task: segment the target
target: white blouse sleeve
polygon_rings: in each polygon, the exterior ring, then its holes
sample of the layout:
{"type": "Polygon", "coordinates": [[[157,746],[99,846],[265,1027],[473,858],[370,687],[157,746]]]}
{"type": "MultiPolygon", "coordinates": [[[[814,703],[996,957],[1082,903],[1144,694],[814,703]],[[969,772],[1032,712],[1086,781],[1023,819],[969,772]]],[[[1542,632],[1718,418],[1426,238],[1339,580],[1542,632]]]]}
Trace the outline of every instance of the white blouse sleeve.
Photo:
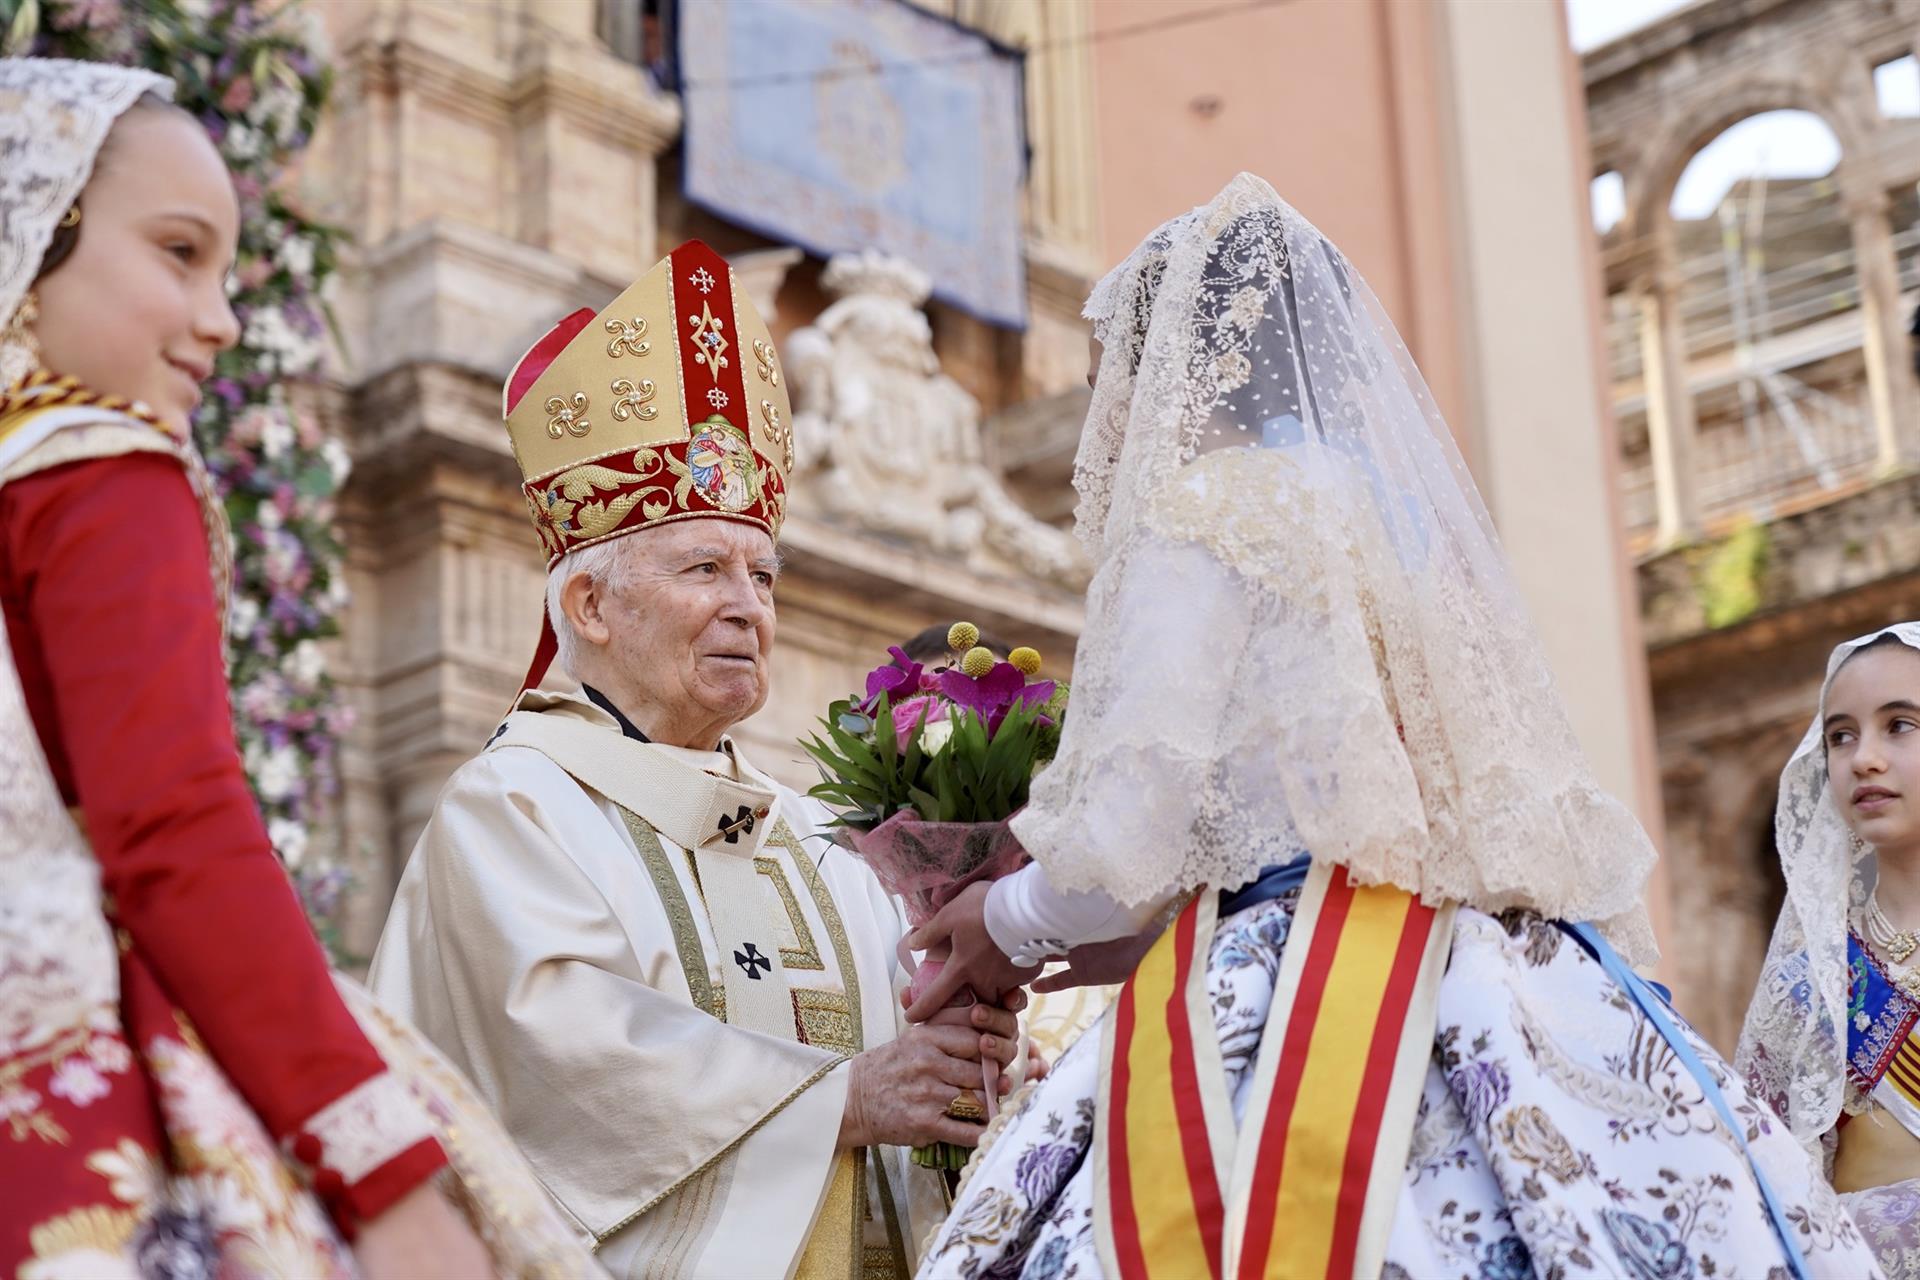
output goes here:
{"type": "Polygon", "coordinates": [[[998,947],[1018,964],[1035,964],[1050,956],[1062,955],[1074,946],[1132,936],[1147,927],[1177,895],[1131,907],[1119,903],[1101,891],[1071,892],[1055,888],[1037,861],[995,882],[989,891],[984,910],[986,928],[998,947]]]}

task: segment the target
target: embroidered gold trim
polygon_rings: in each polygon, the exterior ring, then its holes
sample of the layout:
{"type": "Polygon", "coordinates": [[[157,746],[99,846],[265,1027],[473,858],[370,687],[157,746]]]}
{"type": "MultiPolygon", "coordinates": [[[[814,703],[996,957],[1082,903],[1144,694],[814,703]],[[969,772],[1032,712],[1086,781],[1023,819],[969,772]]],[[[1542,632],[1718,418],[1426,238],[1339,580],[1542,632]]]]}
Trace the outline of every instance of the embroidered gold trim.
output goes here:
{"type": "Polygon", "coordinates": [[[859,1051],[851,1008],[844,993],[810,988],[796,988],[791,991],[797,1028],[804,1043],[849,1055],[859,1051]]]}
{"type": "Polygon", "coordinates": [[[593,1235],[596,1248],[664,1201],[681,1187],[717,1164],[734,1149],[746,1141],[782,1112],[804,1093],[847,1059],[835,1058],[819,1067],[736,1138],[679,1179],[661,1191],[636,1210],[603,1232],[593,1235]]]}
{"type": "Polygon", "coordinates": [[[851,947],[841,917],[826,885],[804,850],[797,836],[783,818],[778,818],[768,837],[768,843],[778,843],[787,849],[809,890],[835,953],[853,1022],[855,1053],[864,1049],[864,1010],[858,976],[851,947]]]}
{"type": "Polygon", "coordinates": [[[769,856],[759,856],[754,859],[756,870],[772,882],[782,901],[794,930],[797,946],[780,948],[781,959],[787,969],[825,971],[825,965],[789,880],[777,859],[769,856]]]}
{"type": "Polygon", "coordinates": [[[550,439],[559,440],[563,433],[576,437],[584,437],[591,431],[591,424],[586,416],[590,403],[586,393],[575,391],[569,400],[558,395],[547,398],[545,408],[549,418],[546,429],[550,439]]]}
{"type": "MultiPolygon", "coordinates": [[[[828,888],[794,830],[783,818],[777,818],[768,836],[768,843],[778,843],[788,851],[813,899],[836,956],[850,1016],[854,1054],[864,1049],[864,1020],[860,984],[851,946],[842,918],[828,888]]],[[[894,1259],[892,1275],[903,1278],[908,1275],[903,1227],[894,1198],[882,1148],[872,1152],[887,1233],[894,1259]]],[[[855,1220],[856,1240],[864,1241],[864,1224],[868,1214],[867,1185],[863,1169],[855,1220]]]]}
{"type": "Polygon", "coordinates": [[[620,807],[621,816],[652,878],[674,936],[676,950],[693,1002],[697,1008],[722,1021],[726,1020],[724,1006],[712,983],[706,957],[691,908],[654,829],[630,809],[620,807]]]}

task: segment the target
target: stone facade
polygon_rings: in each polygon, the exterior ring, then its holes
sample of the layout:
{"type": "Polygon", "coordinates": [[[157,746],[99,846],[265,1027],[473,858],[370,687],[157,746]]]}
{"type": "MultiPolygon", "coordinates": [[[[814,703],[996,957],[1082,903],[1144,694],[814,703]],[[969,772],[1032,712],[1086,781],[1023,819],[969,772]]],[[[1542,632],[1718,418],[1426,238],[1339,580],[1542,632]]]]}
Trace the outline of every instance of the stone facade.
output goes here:
{"type": "MultiPolygon", "coordinates": [[[[343,340],[320,411],[352,448],[356,465],[341,507],[353,601],[337,668],[359,719],[344,749],[343,845],[357,881],[341,931],[349,950],[364,956],[376,941],[395,879],[448,773],[482,745],[516,689],[538,633],[544,573],[500,415],[500,386],[513,360],[556,319],[579,306],[600,307],[682,236],[702,234],[739,264],[781,338],[824,308],[819,265],[690,211],[675,197],[679,104],[606,45],[594,0],[339,0],[316,8],[335,42],[335,102],[302,176],[308,201],[355,237],[333,304],[343,340]]],[[[1018,556],[969,557],[805,497],[812,478],[803,467],[786,530],[774,699],[740,733],[762,766],[804,787],[810,774],[794,741],[893,644],[932,623],[963,617],[1042,649],[1052,673],[1066,675],[1082,616],[1073,573],[1029,573],[1018,556]]],[[[1033,194],[1033,329],[1010,337],[950,311],[896,300],[894,318],[933,365],[910,376],[947,407],[946,438],[977,471],[951,508],[986,505],[1057,553],[1070,539],[1020,509],[1015,497],[1060,479],[1076,433],[1040,432],[1053,446],[1018,458],[1027,486],[1003,487],[989,464],[1004,431],[982,413],[1061,393],[1084,376],[1086,339],[1076,312],[1087,285],[1089,187],[1070,187],[1067,169],[1033,194]]],[[[1021,40],[1086,16],[1078,2],[979,5],[996,34],[1021,40]]],[[[1072,60],[1048,57],[1054,78],[1029,110],[1074,115],[1072,60]]],[[[1071,414],[1073,397],[1046,403],[1071,414]]]]}
{"type": "Polygon", "coordinates": [[[1882,118],[1874,98],[1873,67],[1913,52],[1920,37],[1920,5],[1910,0],[1708,0],[1585,55],[1594,173],[1620,172],[1627,197],[1624,219],[1602,238],[1605,279],[1616,317],[1615,399],[1624,447],[1622,497],[1635,547],[1666,818],[1665,866],[1673,919],[1663,969],[1682,1009],[1723,1051],[1733,1048],[1784,890],[1771,837],[1777,776],[1809,722],[1829,648],[1874,626],[1920,615],[1920,409],[1905,326],[1915,304],[1911,238],[1920,168],[1920,121],[1882,118]],[[1713,227],[1675,225],[1667,205],[1688,160],[1733,122],[1780,107],[1812,111],[1831,127],[1843,151],[1816,244],[1766,243],[1769,256],[1850,262],[1842,309],[1775,339],[1783,369],[1856,423],[1863,436],[1855,464],[1811,468],[1790,483],[1768,475],[1749,434],[1723,408],[1740,361],[1770,358],[1724,338],[1708,342],[1684,314],[1686,241],[1711,242],[1713,227]]]}

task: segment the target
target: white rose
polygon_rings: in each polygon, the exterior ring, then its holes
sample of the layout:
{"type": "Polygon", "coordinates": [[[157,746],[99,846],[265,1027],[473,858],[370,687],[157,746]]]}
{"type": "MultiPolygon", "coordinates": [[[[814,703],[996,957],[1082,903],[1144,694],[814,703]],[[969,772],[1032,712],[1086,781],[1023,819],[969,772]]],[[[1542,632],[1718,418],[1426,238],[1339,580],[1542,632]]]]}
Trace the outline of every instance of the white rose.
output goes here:
{"type": "Polygon", "coordinates": [[[279,250],[278,256],[281,263],[295,277],[303,279],[311,275],[315,261],[315,252],[311,238],[296,235],[288,237],[279,250]]]}
{"type": "Polygon", "coordinates": [[[284,524],[284,519],[277,503],[271,499],[261,502],[258,508],[257,516],[260,526],[266,530],[272,530],[280,528],[284,524]]]}
{"type": "Polygon", "coordinates": [[[260,152],[260,142],[258,134],[246,124],[237,122],[231,125],[224,139],[224,148],[229,156],[235,161],[246,162],[257,158],[260,152]]]}
{"type": "Polygon", "coordinates": [[[260,622],[261,608],[255,599],[245,596],[238,596],[233,599],[228,616],[228,634],[237,639],[244,639],[252,634],[260,622]]]}
{"type": "MultiPolygon", "coordinates": [[[[275,417],[261,427],[260,437],[264,455],[270,460],[278,460],[293,448],[297,438],[293,424],[280,417],[275,417]]],[[[263,518],[267,504],[262,505],[263,518]]]]}
{"type": "Polygon", "coordinates": [[[937,718],[929,717],[921,731],[920,740],[921,750],[928,755],[938,754],[948,742],[954,730],[953,720],[950,715],[944,715],[937,718]]]}
{"type": "Polygon", "coordinates": [[[319,645],[310,638],[297,643],[288,658],[288,671],[293,680],[300,684],[311,685],[317,683],[325,672],[325,663],[319,645]]]}
{"type": "Polygon", "coordinates": [[[267,753],[255,777],[261,796],[270,802],[282,801],[292,795],[300,781],[299,757],[290,746],[281,746],[267,753]]]}
{"type": "Polygon", "coordinates": [[[304,857],[308,843],[308,832],[303,825],[286,818],[274,818],[267,824],[270,842],[289,868],[297,867],[304,857]]]}

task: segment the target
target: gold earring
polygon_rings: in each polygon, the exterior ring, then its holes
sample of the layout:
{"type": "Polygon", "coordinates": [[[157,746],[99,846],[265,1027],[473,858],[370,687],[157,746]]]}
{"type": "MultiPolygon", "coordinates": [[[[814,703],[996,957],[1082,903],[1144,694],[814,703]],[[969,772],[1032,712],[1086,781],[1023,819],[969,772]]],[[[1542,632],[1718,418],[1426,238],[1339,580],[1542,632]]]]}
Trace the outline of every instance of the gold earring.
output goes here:
{"type": "Polygon", "coordinates": [[[71,228],[79,225],[81,218],[81,208],[76,202],[64,214],[59,224],[60,228],[71,228]]]}
{"type": "Polygon", "coordinates": [[[27,291],[0,334],[0,388],[10,388],[39,368],[41,354],[38,339],[32,328],[39,318],[38,299],[32,291],[27,291]]]}

